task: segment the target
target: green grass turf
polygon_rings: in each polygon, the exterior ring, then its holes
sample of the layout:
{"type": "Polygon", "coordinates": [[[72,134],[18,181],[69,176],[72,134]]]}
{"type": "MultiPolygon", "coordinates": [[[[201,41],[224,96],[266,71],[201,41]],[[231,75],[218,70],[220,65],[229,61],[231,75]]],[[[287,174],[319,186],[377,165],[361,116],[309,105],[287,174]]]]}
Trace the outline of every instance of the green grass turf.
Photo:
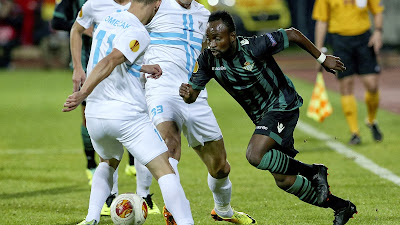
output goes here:
{"type": "MultiPolygon", "coordinates": [[[[81,112],[61,113],[62,105],[72,88],[70,71],[57,70],[17,70],[12,72],[0,71],[0,135],[0,224],[12,225],[17,224],[76,224],[86,216],[90,190],[84,171],[86,165],[80,137],[81,112]]],[[[238,104],[214,82],[208,84],[209,100],[223,132],[229,161],[232,167],[230,178],[233,184],[232,206],[238,210],[246,212],[258,220],[258,224],[294,224],[332,224],[333,216],[332,210],[319,208],[307,204],[277,188],[271,175],[264,171],[257,170],[248,164],[245,158],[245,150],[254,128],[252,123],[238,104]]],[[[357,206],[359,214],[347,224],[400,224],[399,208],[400,198],[399,193],[400,187],[362,168],[351,159],[343,156],[328,148],[324,143],[298,130],[295,133],[296,148],[301,152],[296,158],[308,163],[324,163],[329,167],[331,191],[337,195],[353,201],[357,206]]],[[[209,214],[213,206],[212,195],[208,188],[206,180],[207,174],[206,169],[194,152],[189,149],[183,137],[183,155],[179,166],[182,185],[190,202],[195,223],[200,225],[227,224],[222,222],[214,223],[209,214]]],[[[351,148],[400,176],[399,151],[398,152],[400,116],[383,110],[379,111],[378,119],[385,136],[382,143],[374,143],[368,129],[362,125],[366,110],[364,104],[359,104],[359,115],[363,145],[351,148]]],[[[301,120],[334,137],[339,141],[348,142],[349,134],[340,106],[339,94],[328,92],[335,112],[323,123],[317,123],[305,117],[305,113],[312,90],[313,85],[293,78],[298,92],[303,96],[305,103],[301,110],[301,120]]],[[[125,154],[119,173],[119,193],[135,192],[136,180],[125,175],[124,169],[128,160],[125,154]]],[[[152,225],[164,225],[162,215],[150,215],[145,224],[152,225]]],[[[154,198],[159,207],[163,206],[162,199],[157,183],[153,182],[151,191],[155,193],[154,198]]],[[[102,217],[101,224],[112,224],[110,217],[102,217]]]]}

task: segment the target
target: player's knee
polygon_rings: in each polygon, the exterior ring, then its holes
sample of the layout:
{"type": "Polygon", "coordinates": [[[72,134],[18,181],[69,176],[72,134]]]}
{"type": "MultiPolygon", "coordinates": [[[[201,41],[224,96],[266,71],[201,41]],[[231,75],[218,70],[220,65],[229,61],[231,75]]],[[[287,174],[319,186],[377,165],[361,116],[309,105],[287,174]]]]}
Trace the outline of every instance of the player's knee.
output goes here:
{"type": "Polygon", "coordinates": [[[178,160],[180,159],[180,152],[181,154],[180,148],[180,144],[179,139],[173,136],[167,136],[164,140],[168,148],[169,156],[174,158],[178,160]]]}
{"type": "Polygon", "coordinates": [[[253,153],[255,152],[250,149],[248,149],[246,153],[246,158],[249,163],[253,166],[257,168],[257,167],[260,163],[262,158],[262,156],[257,155],[259,154],[255,154],[253,153]]]}
{"type": "Polygon", "coordinates": [[[218,161],[220,162],[215,161],[212,166],[209,166],[208,171],[209,169],[209,174],[213,177],[217,179],[221,179],[226,177],[229,175],[230,171],[230,164],[225,160],[218,161]]]}

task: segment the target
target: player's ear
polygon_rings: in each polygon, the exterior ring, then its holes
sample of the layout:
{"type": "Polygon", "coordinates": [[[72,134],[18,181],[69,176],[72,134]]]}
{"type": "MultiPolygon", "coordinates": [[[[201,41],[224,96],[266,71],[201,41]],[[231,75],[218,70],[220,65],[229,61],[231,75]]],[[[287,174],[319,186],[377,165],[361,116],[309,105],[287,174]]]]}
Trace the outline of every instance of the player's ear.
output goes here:
{"type": "Polygon", "coordinates": [[[235,41],[236,39],[236,31],[234,31],[230,33],[230,41],[231,43],[235,41]]]}

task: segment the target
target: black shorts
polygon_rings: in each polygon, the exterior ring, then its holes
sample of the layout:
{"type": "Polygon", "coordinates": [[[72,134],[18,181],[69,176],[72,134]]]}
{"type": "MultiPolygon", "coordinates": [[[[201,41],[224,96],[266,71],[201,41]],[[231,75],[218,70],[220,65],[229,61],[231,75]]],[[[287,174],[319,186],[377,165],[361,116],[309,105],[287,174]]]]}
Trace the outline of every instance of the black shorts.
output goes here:
{"type": "Polygon", "coordinates": [[[287,154],[292,157],[295,157],[298,151],[294,149],[294,144],[293,133],[298,121],[299,115],[299,109],[296,109],[292,111],[272,111],[266,112],[260,122],[256,126],[256,128],[253,134],[258,134],[268,136],[275,140],[280,147],[278,150],[282,151],[283,153],[287,154]]]}
{"type": "Polygon", "coordinates": [[[346,68],[346,70],[342,72],[338,72],[338,79],[340,79],[350,75],[357,74],[361,75],[368,74],[380,74],[380,67],[377,62],[376,55],[372,47],[368,46],[369,39],[371,35],[370,30],[360,35],[354,36],[343,36],[336,34],[331,34],[331,41],[334,55],[340,57],[346,68]]]}

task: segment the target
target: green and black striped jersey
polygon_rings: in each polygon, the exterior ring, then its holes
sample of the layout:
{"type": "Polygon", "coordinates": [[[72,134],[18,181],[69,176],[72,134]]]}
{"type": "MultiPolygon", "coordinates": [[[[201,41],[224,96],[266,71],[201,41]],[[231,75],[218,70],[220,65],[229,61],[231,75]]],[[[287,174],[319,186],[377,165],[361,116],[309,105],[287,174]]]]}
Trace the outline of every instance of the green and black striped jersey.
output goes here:
{"type": "MultiPolygon", "coordinates": [[[[58,30],[62,30],[70,32],[71,29],[82,6],[87,0],[62,0],[56,7],[53,14],[53,18],[51,22],[53,29],[58,30]]],[[[83,69],[86,71],[87,64],[89,59],[91,44],[91,37],[84,35],[82,35],[82,51],[81,58],[83,69]]]]}
{"type": "Polygon", "coordinates": [[[198,64],[189,81],[193,88],[199,90],[203,90],[208,82],[213,78],[241,105],[255,125],[262,119],[264,112],[271,111],[290,111],[298,108],[303,105],[303,100],[300,95],[296,92],[294,85],[288,77],[284,75],[272,56],[289,46],[287,35],[283,29],[260,36],[248,37],[237,37],[238,46],[237,51],[233,59],[229,60],[222,58],[215,58],[208,49],[202,52],[197,61],[198,64]]]}

